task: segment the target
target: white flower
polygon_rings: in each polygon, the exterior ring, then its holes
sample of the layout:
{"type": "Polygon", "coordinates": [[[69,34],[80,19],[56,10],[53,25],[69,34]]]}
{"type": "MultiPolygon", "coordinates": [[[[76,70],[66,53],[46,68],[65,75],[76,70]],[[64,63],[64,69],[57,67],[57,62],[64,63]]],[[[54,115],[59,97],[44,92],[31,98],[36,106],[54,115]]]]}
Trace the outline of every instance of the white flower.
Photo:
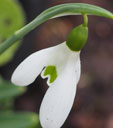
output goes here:
{"type": "Polygon", "coordinates": [[[45,49],[42,50],[32,54],[21,63],[14,72],[12,76],[12,82],[17,85],[24,86],[31,84],[37,77],[41,72],[42,79],[43,78],[48,77],[48,81],[47,82],[49,86],[49,87],[43,99],[40,109],[40,118],[41,124],[43,128],[60,128],[63,124],[68,116],[73,104],[76,91],[77,84],[79,80],[80,76],[80,50],[79,52],[71,51],[68,47],[65,42],[61,44],[60,45],[45,49]]]}

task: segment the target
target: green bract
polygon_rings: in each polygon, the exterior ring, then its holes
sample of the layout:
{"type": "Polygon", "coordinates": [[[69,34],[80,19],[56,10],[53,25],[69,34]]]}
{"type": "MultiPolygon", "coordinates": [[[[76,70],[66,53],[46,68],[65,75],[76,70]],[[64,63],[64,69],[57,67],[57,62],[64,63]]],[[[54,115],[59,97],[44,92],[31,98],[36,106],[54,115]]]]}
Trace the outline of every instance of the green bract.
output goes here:
{"type": "Polygon", "coordinates": [[[2,53],[16,41],[22,38],[28,33],[35,28],[46,21],[53,18],[58,17],[69,15],[76,15],[80,14],[82,15],[87,14],[91,15],[102,16],[104,17],[113,19],[113,14],[110,12],[100,7],[88,4],[78,3],[67,3],[69,4],[64,4],[55,6],[48,9],[43,12],[38,16],[31,22],[21,29],[13,34],[11,37],[2,44],[0,46],[0,54],[2,53]]]}
{"type": "Polygon", "coordinates": [[[67,46],[73,51],[80,51],[82,49],[86,42],[88,37],[88,27],[84,26],[85,25],[81,25],[77,27],[72,30],[69,34],[66,41],[67,46]]]}
{"type": "MultiPolygon", "coordinates": [[[[21,8],[19,3],[18,3],[13,0],[0,0],[0,46],[1,44],[1,43],[14,33],[15,31],[21,28],[24,24],[24,17],[23,13],[24,15],[22,8],[21,8]]],[[[0,56],[0,65],[2,65],[8,62],[13,56],[15,52],[19,45],[19,42],[18,42],[15,44],[0,56]]]]}

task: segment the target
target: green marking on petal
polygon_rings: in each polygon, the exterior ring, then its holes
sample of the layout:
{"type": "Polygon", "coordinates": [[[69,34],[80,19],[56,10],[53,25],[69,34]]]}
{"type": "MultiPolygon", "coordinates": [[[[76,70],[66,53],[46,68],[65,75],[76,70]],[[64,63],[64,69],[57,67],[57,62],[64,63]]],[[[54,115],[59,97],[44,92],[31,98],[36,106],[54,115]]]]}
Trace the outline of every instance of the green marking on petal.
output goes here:
{"type": "Polygon", "coordinates": [[[79,26],[73,29],[69,34],[66,41],[66,45],[73,51],[80,51],[84,46],[88,38],[88,27],[83,25],[79,25],[79,26]]]}
{"type": "Polygon", "coordinates": [[[57,73],[56,66],[50,65],[48,66],[47,66],[44,72],[43,76],[45,76],[49,75],[50,76],[49,83],[53,83],[57,77],[57,73]]]}

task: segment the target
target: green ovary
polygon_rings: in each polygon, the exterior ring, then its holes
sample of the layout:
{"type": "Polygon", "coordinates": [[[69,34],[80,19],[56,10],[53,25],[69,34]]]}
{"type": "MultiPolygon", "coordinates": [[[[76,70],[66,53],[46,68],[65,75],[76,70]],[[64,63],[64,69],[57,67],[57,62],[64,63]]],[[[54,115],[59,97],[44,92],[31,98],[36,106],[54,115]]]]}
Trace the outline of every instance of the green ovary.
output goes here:
{"type": "Polygon", "coordinates": [[[87,41],[88,37],[88,27],[87,27],[83,25],[80,25],[78,26],[71,31],[68,36],[66,41],[66,45],[73,51],[80,51],[84,46],[87,41]]]}
{"type": "Polygon", "coordinates": [[[52,65],[48,65],[50,66],[47,66],[44,72],[43,76],[48,76],[49,75],[50,76],[49,83],[53,83],[56,79],[57,77],[57,73],[56,66],[52,65]]]}

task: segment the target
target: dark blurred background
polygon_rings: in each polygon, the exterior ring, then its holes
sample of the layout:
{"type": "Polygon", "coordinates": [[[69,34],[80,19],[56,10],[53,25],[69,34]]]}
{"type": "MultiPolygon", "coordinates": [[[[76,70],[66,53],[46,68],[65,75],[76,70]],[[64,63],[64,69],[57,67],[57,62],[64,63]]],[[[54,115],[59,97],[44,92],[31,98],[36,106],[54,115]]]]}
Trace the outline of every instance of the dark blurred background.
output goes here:
{"type": "MultiPolygon", "coordinates": [[[[113,21],[102,17],[93,16],[89,16],[89,36],[88,41],[81,53],[81,59],[82,71],[81,78],[78,85],[77,93],[73,107],[73,108],[67,120],[62,128],[113,128],[113,33],[113,21]]],[[[34,52],[41,49],[55,45],[59,44],[64,41],[65,41],[66,37],[73,27],[74,27],[84,22],[82,16],[68,16],[51,20],[41,25],[26,36],[25,37],[21,46],[15,55],[12,61],[7,64],[7,65],[0,67],[1,74],[4,78],[9,80],[12,74],[12,73],[19,63],[29,55],[34,52]]],[[[27,18],[26,19],[27,23],[34,19],[34,18],[44,10],[52,6],[64,3],[75,2],[73,3],[80,2],[87,3],[97,5],[107,9],[113,12],[113,1],[111,0],[64,0],[58,1],[60,0],[19,0],[24,9],[27,18]]],[[[40,105],[43,97],[47,88],[46,80],[42,80],[40,75],[32,85],[28,86],[28,89],[26,93],[15,100],[15,104],[14,109],[17,110],[24,110],[28,111],[39,112],[40,105]]]]}

